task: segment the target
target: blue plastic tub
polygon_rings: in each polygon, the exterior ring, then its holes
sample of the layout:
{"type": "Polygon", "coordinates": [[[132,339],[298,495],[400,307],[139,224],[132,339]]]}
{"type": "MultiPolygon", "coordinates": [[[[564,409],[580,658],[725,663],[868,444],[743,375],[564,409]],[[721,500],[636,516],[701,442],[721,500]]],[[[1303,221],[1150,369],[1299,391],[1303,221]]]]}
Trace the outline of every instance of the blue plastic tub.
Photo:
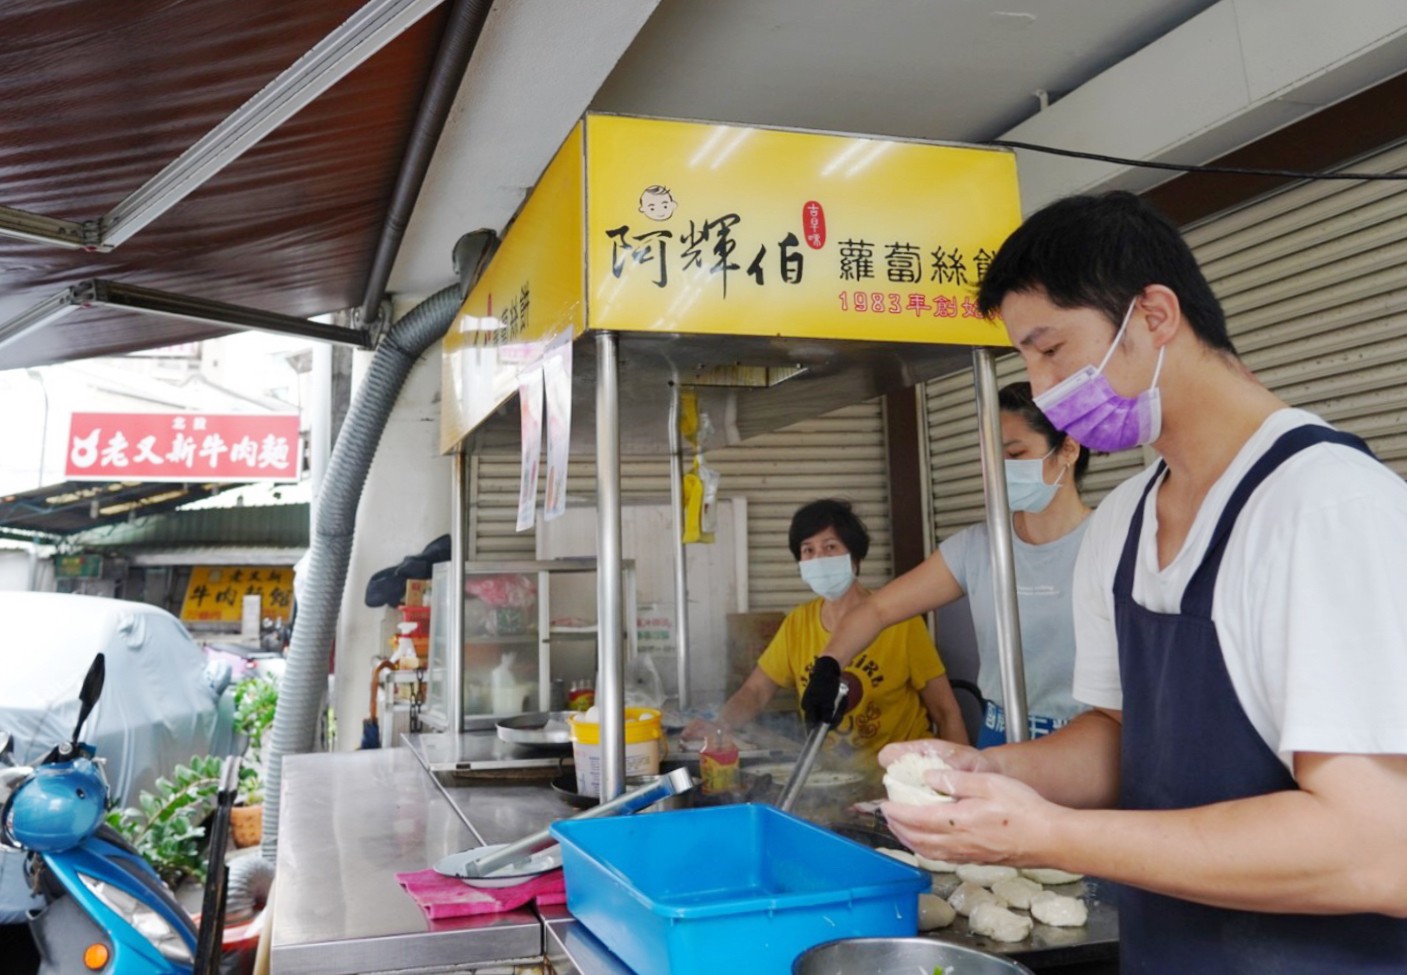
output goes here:
{"type": "Polygon", "coordinates": [[[794,959],[807,948],[839,938],[867,936],[913,936],[917,929],[917,894],[930,889],[930,875],[767,805],[731,805],[657,814],[558,822],[550,830],[561,843],[569,910],[598,938],[639,975],[704,975],[788,972],[794,959]]]}

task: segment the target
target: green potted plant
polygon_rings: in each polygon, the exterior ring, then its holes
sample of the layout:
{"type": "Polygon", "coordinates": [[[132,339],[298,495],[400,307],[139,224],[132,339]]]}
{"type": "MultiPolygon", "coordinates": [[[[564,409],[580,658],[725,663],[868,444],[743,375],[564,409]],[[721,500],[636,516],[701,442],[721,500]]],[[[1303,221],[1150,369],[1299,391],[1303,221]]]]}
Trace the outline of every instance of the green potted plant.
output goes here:
{"type": "Polygon", "coordinates": [[[270,675],[239,682],[235,687],[234,728],[246,741],[236,805],[231,814],[232,837],[238,847],[250,846],[260,841],[262,830],[263,797],[262,784],[264,743],[274,721],[279,691],[277,681],[270,675]]]}
{"type": "MultiPolygon", "coordinates": [[[[187,764],[177,766],[170,777],[157,778],[153,792],[142,791],[136,807],[110,810],[106,820],[130,842],[174,891],[184,883],[204,883],[206,824],[215,808],[223,759],[218,756],[193,756],[187,764]]],[[[244,741],[244,753],[238,781],[236,805],[231,812],[231,832],[237,846],[249,846],[259,842],[262,834],[263,770],[263,746],[273,722],[278,696],[278,684],[271,676],[244,681],[235,686],[234,728],[244,741]]]]}
{"type": "MultiPolygon", "coordinates": [[[[206,869],[205,841],[207,820],[214,811],[223,758],[216,756],[193,756],[187,765],[177,765],[170,778],[160,776],[154,784],[155,792],[141,791],[138,806],[111,810],[107,817],[108,824],[118,830],[149,863],[173,892],[187,882],[204,883],[206,869]]],[[[258,774],[252,769],[241,769],[240,790],[258,774]]]]}

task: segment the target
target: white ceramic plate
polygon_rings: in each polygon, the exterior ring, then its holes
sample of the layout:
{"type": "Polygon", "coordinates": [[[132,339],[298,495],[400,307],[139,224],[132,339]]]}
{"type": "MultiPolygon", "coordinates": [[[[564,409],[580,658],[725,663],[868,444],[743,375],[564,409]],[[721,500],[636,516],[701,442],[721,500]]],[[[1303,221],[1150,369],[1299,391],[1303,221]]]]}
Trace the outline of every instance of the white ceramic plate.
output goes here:
{"type": "Polygon", "coordinates": [[[513,886],[562,866],[562,860],[560,846],[554,845],[538,852],[527,859],[508,864],[484,878],[469,878],[463,876],[464,866],[503,848],[506,844],[493,844],[445,856],[433,866],[438,873],[460,879],[471,887],[494,888],[513,886]]]}
{"type": "MultiPolygon", "coordinates": [[[[851,771],[835,771],[812,769],[802,789],[825,788],[833,788],[855,784],[864,779],[864,773],[851,771]]],[[[768,764],[744,765],[741,770],[754,776],[771,775],[776,786],[783,786],[789,779],[794,767],[791,763],[766,763],[768,764]]]]}

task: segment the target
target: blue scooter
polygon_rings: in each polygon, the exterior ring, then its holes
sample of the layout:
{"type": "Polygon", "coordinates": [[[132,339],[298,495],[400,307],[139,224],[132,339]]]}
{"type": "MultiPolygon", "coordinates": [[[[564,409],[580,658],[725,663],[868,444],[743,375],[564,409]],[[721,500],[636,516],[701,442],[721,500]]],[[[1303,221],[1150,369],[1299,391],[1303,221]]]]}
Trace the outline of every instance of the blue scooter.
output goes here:
{"type": "Polygon", "coordinates": [[[26,852],[26,874],[45,905],[31,914],[28,924],[40,957],[38,975],[212,975],[218,968],[224,882],[224,842],[237,779],[238,763],[232,759],[225,762],[211,838],[211,856],[202,921],[199,928],[151,867],[105,820],[109,790],[102,763],[92,746],[80,741],[80,732],[101,694],[105,674],[104,657],[99,653],[85,678],[80,694],[80,712],[72,741],[56,745],[34,769],[11,765],[13,740],[0,733],[0,842],[26,852]]]}

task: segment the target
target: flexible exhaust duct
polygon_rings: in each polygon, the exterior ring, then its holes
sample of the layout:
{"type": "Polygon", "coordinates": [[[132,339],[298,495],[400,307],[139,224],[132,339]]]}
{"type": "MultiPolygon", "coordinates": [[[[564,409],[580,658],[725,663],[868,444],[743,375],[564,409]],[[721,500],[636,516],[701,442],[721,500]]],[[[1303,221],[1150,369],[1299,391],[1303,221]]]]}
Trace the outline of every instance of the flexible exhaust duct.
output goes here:
{"type": "Polygon", "coordinates": [[[268,861],[276,859],[282,762],[285,755],[310,751],[314,744],[321,704],[327,689],[329,651],[332,645],[349,565],[359,501],[381,435],[401,389],[417,358],[447,331],[462,301],[461,285],[454,284],[432,295],[401,318],[382,339],[337,439],[318,500],[305,589],[299,605],[280,690],[265,773],[266,782],[261,853],[268,861]]]}

